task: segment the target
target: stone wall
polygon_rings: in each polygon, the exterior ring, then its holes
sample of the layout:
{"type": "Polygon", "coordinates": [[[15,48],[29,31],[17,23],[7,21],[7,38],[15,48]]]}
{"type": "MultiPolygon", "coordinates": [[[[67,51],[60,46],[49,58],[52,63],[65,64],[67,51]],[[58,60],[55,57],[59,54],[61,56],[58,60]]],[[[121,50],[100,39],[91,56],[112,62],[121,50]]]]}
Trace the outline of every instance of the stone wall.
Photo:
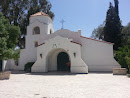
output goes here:
{"type": "Polygon", "coordinates": [[[126,75],[127,73],[127,69],[125,68],[113,68],[113,75],[126,75]]]}
{"type": "Polygon", "coordinates": [[[9,71],[5,72],[1,72],[0,75],[0,80],[7,79],[11,78],[10,77],[11,72],[9,71]]]}

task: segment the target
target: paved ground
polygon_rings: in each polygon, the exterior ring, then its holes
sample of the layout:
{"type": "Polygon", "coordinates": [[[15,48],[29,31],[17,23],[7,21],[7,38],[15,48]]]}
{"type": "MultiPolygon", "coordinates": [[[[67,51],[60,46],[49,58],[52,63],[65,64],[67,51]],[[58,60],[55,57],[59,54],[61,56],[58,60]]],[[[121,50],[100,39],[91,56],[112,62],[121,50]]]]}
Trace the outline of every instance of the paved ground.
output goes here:
{"type": "Polygon", "coordinates": [[[65,73],[67,74],[59,73],[39,74],[31,74],[33,75],[28,74],[24,74],[20,73],[22,74],[11,74],[11,76],[10,80],[0,80],[0,98],[130,98],[130,78],[129,78],[125,76],[118,76],[110,74],[97,73],[83,74],[71,74],[65,73]]]}

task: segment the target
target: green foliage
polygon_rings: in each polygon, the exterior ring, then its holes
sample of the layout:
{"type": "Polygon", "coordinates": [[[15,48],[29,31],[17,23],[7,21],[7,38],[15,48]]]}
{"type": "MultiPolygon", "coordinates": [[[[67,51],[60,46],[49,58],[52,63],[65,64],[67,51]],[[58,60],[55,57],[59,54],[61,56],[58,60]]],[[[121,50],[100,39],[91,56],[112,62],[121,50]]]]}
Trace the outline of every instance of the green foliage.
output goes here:
{"type": "Polygon", "coordinates": [[[128,77],[130,77],[130,74],[127,74],[128,77]]]}
{"type": "Polygon", "coordinates": [[[122,32],[122,48],[120,47],[118,51],[115,53],[117,54],[116,57],[118,61],[122,66],[123,67],[127,68],[130,74],[130,23],[128,23],[128,25],[123,27],[122,32]]]}
{"type": "Polygon", "coordinates": [[[126,58],[126,63],[128,66],[129,72],[130,74],[130,57],[126,57],[125,60],[126,58]]]}
{"type": "Polygon", "coordinates": [[[100,39],[104,40],[104,32],[103,34],[104,30],[103,32],[104,25],[104,24],[97,27],[99,28],[94,29],[92,33],[91,38],[97,39],[100,40],[100,39]]]}
{"type": "Polygon", "coordinates": [[[14,60],[18,60],[18,59],[20,56],[20,49],[16,49],[18,50],[13,51],[13,53],[12,57],[14,60]]]}
{"type": "Polygon", "coordinates": [[[127,26],[124,26],[121,33],[122,33],[122,45],[130,45],[130,23],[128,23],[127,26]]]}
{"type": "Polygon", "coordinates": [[[1,0],[0,5],[0,9],[2,13],[3,13],[6,18],[8,18],[10,23],[16,25],[17,27],[20,23],[20,21],[22,21],[23,16],[24,18],[25,12],[23,12],[27,9],[28,5],[28,0],[1,0]]]}
{"type": "Polygon", "coordinates": [[[29,72],[31,72],[31,67],[33,66],[34,62],[27,62],[29,63],[25,64],[24,69],[24,71],[29,72]]]}
{"type": "Polygon", "coordinates": [[[26,28],[27,27],[29,23],[29,19],[30,15],[31,15],[37,12],[42,11],[49,15],[53,20],[54,16],[54,13],[50,11],[52,6],[50,2],[47,0],[0,0],[0,10],[9,21],[10,23],[16,26],[19,26],[20,27],[21,35],[19,38],[19,42],[18,45],[22,48],[24,48],[25,44],[25,40],[26,28]]]}
{"type": "Polygon", "coordinates": [[[115,11],[118,16],[119,14],[118,6],[119,2],[118,0],[114,0],[115,6],[115,11]]]}
{"type": "Polygon", "coordinates": [[[122,27],[119,16],[118,9],[118,0],[115,0],[115,7],[112,6],[112,3],[110,3],[109,9],[108,9],[106,17],[106,23],[104,29],[104,40],[110,42],[114,43],[114,48],[116,51],[121,44],[121,33],[122,27]]]}
{"type": "Polygon", "coordinates": [[[6,19],[5,18],[1,12],[0,15],[0,47],[1,45],[0,50],[0,60],[4,60],[13,58],[17,59],[15,58],[19,56],[15,55],[18,53],[18,50],[15,51],[16,44],[18,43],[18,39],[20,32],[20,28],[18,26],[10,25],[8,20],[6,19]]]}
{"type": "Polygon", "coordinates": [[[118,51],[116,51],[116,56],[115,57],[120,64],[122,68],[127,68],[128,69],[129,68],[130,60],[130,46],[125,46],[123,47],[119,47],[118,51]]]}
{"type": "Polygon", "coordinates": [[[23,34],[26,34],[26,27],[27,27],[29,23],[29,19],[30,15],[34,14],[38,12],[42,11],[49,15],[53,20],[54,16],[54,13],[50,11],[52,6],[50,2],[47,0],[32,0],[28,2],[28,5],[27,14],[26,14],[24,19],[23,20],[21,26],[22,24],[22,28],[23,34]]]}
{"type": "MultiPolygon", "coordinates": [[[[118,0],[114,0],[115,6],[112,5],[112,3],[110,3],[109,9],[108,9],[105,22],[97,28],[93,30],[91,37],[92,38],[96,39],[100,39],[105,40],[105,41],[114,43],[114,50],[117,50],[120,45],[121,47],[121,42],[122,36],[121,32],[122,30],[122,26],[120,20],[118,6],[119,3],[118,0]]],[[[126,40],[123,42],[126,43],[126,40]]]]}

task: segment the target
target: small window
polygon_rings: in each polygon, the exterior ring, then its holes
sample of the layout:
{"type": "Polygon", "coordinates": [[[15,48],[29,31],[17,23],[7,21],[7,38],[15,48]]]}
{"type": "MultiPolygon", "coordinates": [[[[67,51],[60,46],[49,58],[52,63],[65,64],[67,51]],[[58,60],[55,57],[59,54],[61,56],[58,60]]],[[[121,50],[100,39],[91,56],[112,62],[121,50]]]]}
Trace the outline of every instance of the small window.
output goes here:
{"type": "Polygon", "coordinates": [[[34,43],[34,47],[38,47],[38,41],[35,41],[34,43]]]}
{"type": "Polygon", "coordinates": [[[38,34],[40,34],[40,28],[38,26],[34,28],[33,31],[33,35],[38,34]]]}
{"type": "Polygon", "coordinates": [[[16,66],[18,66],[18,60],[16,60],[15,63],[16,66]]]}
{"type": "Polygon", "coordinates": [[[50,30],[50,34],[52,34],[52,30],[50,30]]]}

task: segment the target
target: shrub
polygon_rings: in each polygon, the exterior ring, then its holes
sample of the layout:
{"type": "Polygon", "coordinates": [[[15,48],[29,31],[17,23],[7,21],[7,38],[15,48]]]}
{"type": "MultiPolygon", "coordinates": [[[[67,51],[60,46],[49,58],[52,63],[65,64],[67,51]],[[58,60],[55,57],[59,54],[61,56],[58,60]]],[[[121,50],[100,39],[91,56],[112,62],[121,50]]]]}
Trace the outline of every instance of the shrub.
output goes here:
{"type": "Polygon", "coordinates": [[[130,74],[130,57],[126,57],[126,62],[128,66],[129,72],[130,74]]]}
{"type": "Polygon", "coordinates": [[[130,74],[127,74],[128,77],[130,77],[130,74]]]}
{"type": "Polygon", "coordinates": [[[25,64],[24,69],[24,71],[29,72],[31,72],[31,67],[33,66],[34,62],[27,62],[29,63],[25,64]]]}
{"type": "Polygon", "coordinates": [[[129,45],[122,47],[121,48],[120,46],[118,51],[116,51],[116,56],[115,57],[117,61],[118,61],[122,68],[127,68],[129,71],[130,58],[130,46],[129,45]]]}

